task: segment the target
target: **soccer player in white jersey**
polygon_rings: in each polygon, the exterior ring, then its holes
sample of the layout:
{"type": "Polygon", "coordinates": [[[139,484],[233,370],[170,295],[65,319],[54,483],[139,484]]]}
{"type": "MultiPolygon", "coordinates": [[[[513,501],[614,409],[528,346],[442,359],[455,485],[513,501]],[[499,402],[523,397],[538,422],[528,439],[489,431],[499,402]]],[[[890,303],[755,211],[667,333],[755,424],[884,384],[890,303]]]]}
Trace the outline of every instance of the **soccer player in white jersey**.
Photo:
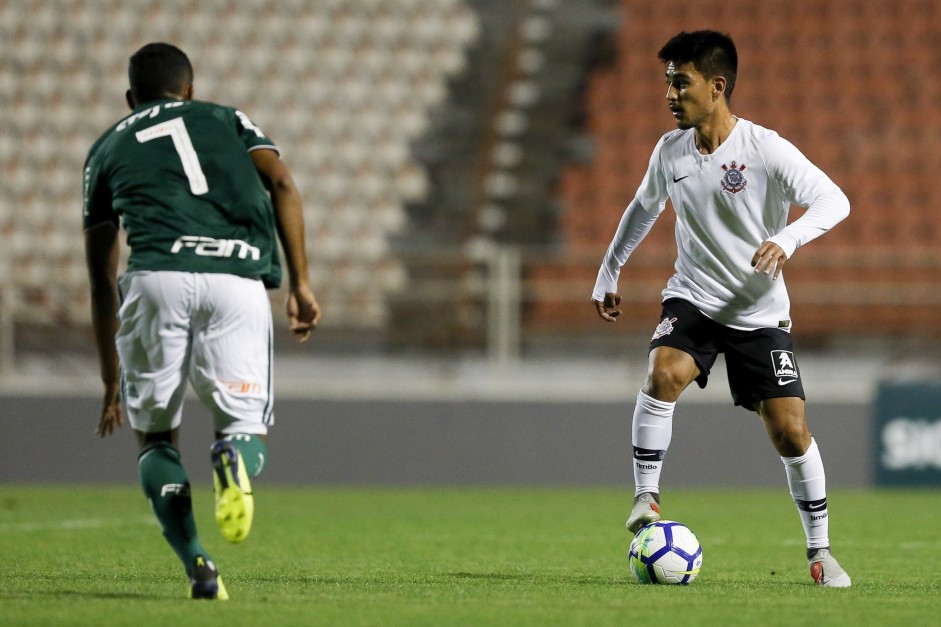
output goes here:
{"type": "Polygon", "coordinates": [[[736,80],[737,52],[730,36],[714,31],[679,32],[657,54],[665,66],[667,105],[679,129],[664,134],[653,151],[645,177],[625,211],[599,271],[592,298],[600,317],[609,322],[617,321],[621,299],[617,285],[620,270],[671,199],[676,215],[677,262],[663,294],[663,313],[651,340],[647,377],[635,405],[632,427],[635,486],[634,506],[626,525],[632,532],[660,518],[659,474],[671,439],[674,407],[681,393],[694,381],[703,388],[719,352],[725,355],[733,403],[758,413],[784,464],[788,484],[805,531],[809,570],[817,586],[848,587],[852,581],[830,552],[824,468],[818,447],[808,429],[800,371],[793,351],[788,296],[781,271],[797,249],[829,230],[849,214],[849,202],[841,190],[796,148],[774,132],[731,114],[729,103],[736,80]],[[806,207],[804,215],[787,225],[791,205],[806,207]]]}

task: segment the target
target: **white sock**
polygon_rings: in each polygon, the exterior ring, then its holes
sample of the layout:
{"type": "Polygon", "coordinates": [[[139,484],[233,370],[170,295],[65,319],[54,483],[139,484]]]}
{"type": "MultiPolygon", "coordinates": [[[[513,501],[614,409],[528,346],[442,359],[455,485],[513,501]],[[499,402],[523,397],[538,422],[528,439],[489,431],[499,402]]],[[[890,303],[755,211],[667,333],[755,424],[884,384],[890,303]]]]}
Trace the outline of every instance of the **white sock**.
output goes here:
{"type": "Polygon", "coordinates": [[[633,462],[635,482],[635,496],[645,492],[659,493],[659,480],[664,457],[671,441],[673,415],[675,403],[659,401],[640,391],[637,396],[632,425],[633,462]]]}
{"type": "Polygon", "coordinates": [[[824,467],[816,442],[812,439],[810,445],[804,455],[797,457],[782,457],[786,472],[790,491],[798,510],[807,540],[808,549],[824,548],[829,546],[828,527],[828,517],[824,467]]]}

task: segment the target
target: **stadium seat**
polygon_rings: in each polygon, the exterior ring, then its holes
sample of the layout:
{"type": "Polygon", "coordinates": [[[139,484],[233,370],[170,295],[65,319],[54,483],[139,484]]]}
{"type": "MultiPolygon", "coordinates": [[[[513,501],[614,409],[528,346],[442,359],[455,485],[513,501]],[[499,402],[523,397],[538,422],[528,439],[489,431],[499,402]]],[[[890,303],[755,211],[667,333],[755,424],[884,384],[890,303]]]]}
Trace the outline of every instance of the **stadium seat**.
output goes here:
{"type": "MultiPolygon", "coordinates": [[[[910,327],[885,287],[894,278],[907,284],[906,294],[939,292],[941,280],[916,268],[941,245],[941,229],[935,226],[939,208],[927,164],[941,139],[936,43],[941,36],[941,5],[935,2],[834,0],[816,3],[730,3],[719,0],[703,0],[694,6],[680,0],[621,0],[625,19],[620,34],[620,75],[605,70],[591,77],[588,91],[589,126],[598,147],[594,163],[571,165],[561,176],[560,197],[565,210],[561,218],[566,240],[575,251],[587,246],[603,252],[614,230],[609,221],[622,207],[643,176],[650,147],[670,125],[657,94],[662,87],[654,65],[658,46],[677,31],[703,27],[699,16],[707,15],[736,37],[742,61],[733,106],[755,121],[781,132],[827,172],[849,195],[853,209],[849,218],[821,242],[797,256],[788,277],[811,282],[811,296],[794,289],[795,317],[814,334],[863,332],[905,333],[910,327]],[[878,251],[888,277],[868,268],[858,272],[859,250],[878,251]],[[864,67],[865,81],[842,80],[857,73],[864,67]]],[[[935,328],[941,323],[941,309],[906,309],[935,328]]],[[[647,238],[670,247],[671,230],[662,228],[666,213],[647,238]]],[[[548,306],[545,319],[560,315],[557,305],[548,306]]],[[[665,257],[663,270],[668,273],[672,259],[665,257]]]]}
{"type": "MultiPolygon", "coordinates": [[[[127,111],[123,102],[127,57],[147,40],[168,40],[183,46],[195,63],[197,97],[240,107],[279,143],[305,197],[310,246],[319,289],[329,296],[336,273],[320,270],[335,259],[347,258],[350,276],[363,277],[374,267],[398,268],[386,239],[404,227],[404,203],[427,194],[428,178],[411,156],[409,145],[428,129],[428,111],[443,102],[447,77],[464,69],[466,48],[478,35],[476,16],[464,0],[325,0],[321,1],[171,0],[157,4],[140,0],[54,4],[28,0],[0,5],[5,35],[0,42],[0,91],[7,95],[6,126],[0,142],[0,159],[6,192],[0,217],[17,269],[13,282],[16,321],[32,323],[50,319],[88,323],[87,299],[54,296],[86,290],[80,230],[81,163],[95,137],[127,111]],[[335,221],[320,214],[344,198],[344,222],[353,226],[342,237],[325,226],[335,221]],[[347,248],[351,237],[368,253],[358,260],[347,248]],[[18,210],[15,223],[1,220],[11,206],[18,210]],[[54,255],[24,257],[38,246],[54,255]]],[[[383,297],[375,298],[369,324],[385,319],[383,297]]],[[[382,282],[389,293],[403,288],[401,272],[389,271],[394,279],[382,282]]],[[[326,324],[363,325],[359,317],[333,317],[326,324]]]]}

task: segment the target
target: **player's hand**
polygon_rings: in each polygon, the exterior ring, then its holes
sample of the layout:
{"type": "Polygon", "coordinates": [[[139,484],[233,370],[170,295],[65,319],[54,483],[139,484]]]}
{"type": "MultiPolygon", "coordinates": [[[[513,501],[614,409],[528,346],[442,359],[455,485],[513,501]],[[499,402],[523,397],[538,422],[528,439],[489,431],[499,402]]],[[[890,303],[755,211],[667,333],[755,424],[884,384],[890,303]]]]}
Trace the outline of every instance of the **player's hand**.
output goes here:
{"type": "Polygon", "coordinates": [[[320,307],[308,285],[302,285],[291,289],[288,296],[286,306],[290,330],[300,343],[306,342],[319,322],[321,315],[320,307]]]}
{"type": "Polygon", "coordinates": [[[606,293],[603,301],[593,300],[598,313],[601,318],[609,322],[616,322],[618,316],[621,314],[621,310],[616,308],[621,304],[621,297],[618,293],[606,293]]]}
{"type": "Polygon", "coordinates": [[[772,275],[772,280],[776,280],[779,277],[788,258],[782,248],[773,242],[769,241],[765,241],[756,251],[753,257],[751,264],[756,274],[762,272],[766,275],[772,275]]]}
{"type": "Polygon", "coordinates": [[[95,434],[103,438],[114,433],[116,429],[122,426],[123,422],[123,406],[120,400],[120,396],[116,386],[106,389],[104,398],[102,411],[95,434]]]}

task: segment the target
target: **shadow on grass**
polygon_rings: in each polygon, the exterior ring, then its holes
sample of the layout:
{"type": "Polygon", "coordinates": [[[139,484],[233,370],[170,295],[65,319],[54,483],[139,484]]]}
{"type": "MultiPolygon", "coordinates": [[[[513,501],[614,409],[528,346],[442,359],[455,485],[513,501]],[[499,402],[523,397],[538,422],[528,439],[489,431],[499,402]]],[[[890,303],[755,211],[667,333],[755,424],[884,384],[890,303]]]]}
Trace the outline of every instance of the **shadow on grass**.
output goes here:
{"type": "Polygon", "coordinates": [[[489,582],[498,582],[505,581],[527,583],[598,586],[621,586],[632,581],[631,579],[584,575],[540,575],[528,573],[471,572],[455,572],[429,576],[433,579],[448,580],[475,580],[489,582]]]}
{"type": "Polygon", "coordinates": [[[308,575],[296,573],[289,576],[281,575],[274,577],[254,576],[254,581],[261,583],[290,583],[298,585],[349,585],[353,586],[372,585],[439,585],[479,583],[481,585],[531,585],[548,586],[622,587],[627,584],[637,583],[632,577],[610,577],[587,575],[486,572],[459,571],[447,573],[435,573],[424,575],[379,572],[349,577],[321,575],[308,575]]]}
{"type": "Polygon", "coordinates": [[[107,599],[166,600],[166,595],[153,593],[133,592],[102,592],[79,590],[32,590],[16,592],[14,591],[8,592],[0,592],[0,599],[25,599],[39,597],[68,597],[94,599],[107,599]]]}

